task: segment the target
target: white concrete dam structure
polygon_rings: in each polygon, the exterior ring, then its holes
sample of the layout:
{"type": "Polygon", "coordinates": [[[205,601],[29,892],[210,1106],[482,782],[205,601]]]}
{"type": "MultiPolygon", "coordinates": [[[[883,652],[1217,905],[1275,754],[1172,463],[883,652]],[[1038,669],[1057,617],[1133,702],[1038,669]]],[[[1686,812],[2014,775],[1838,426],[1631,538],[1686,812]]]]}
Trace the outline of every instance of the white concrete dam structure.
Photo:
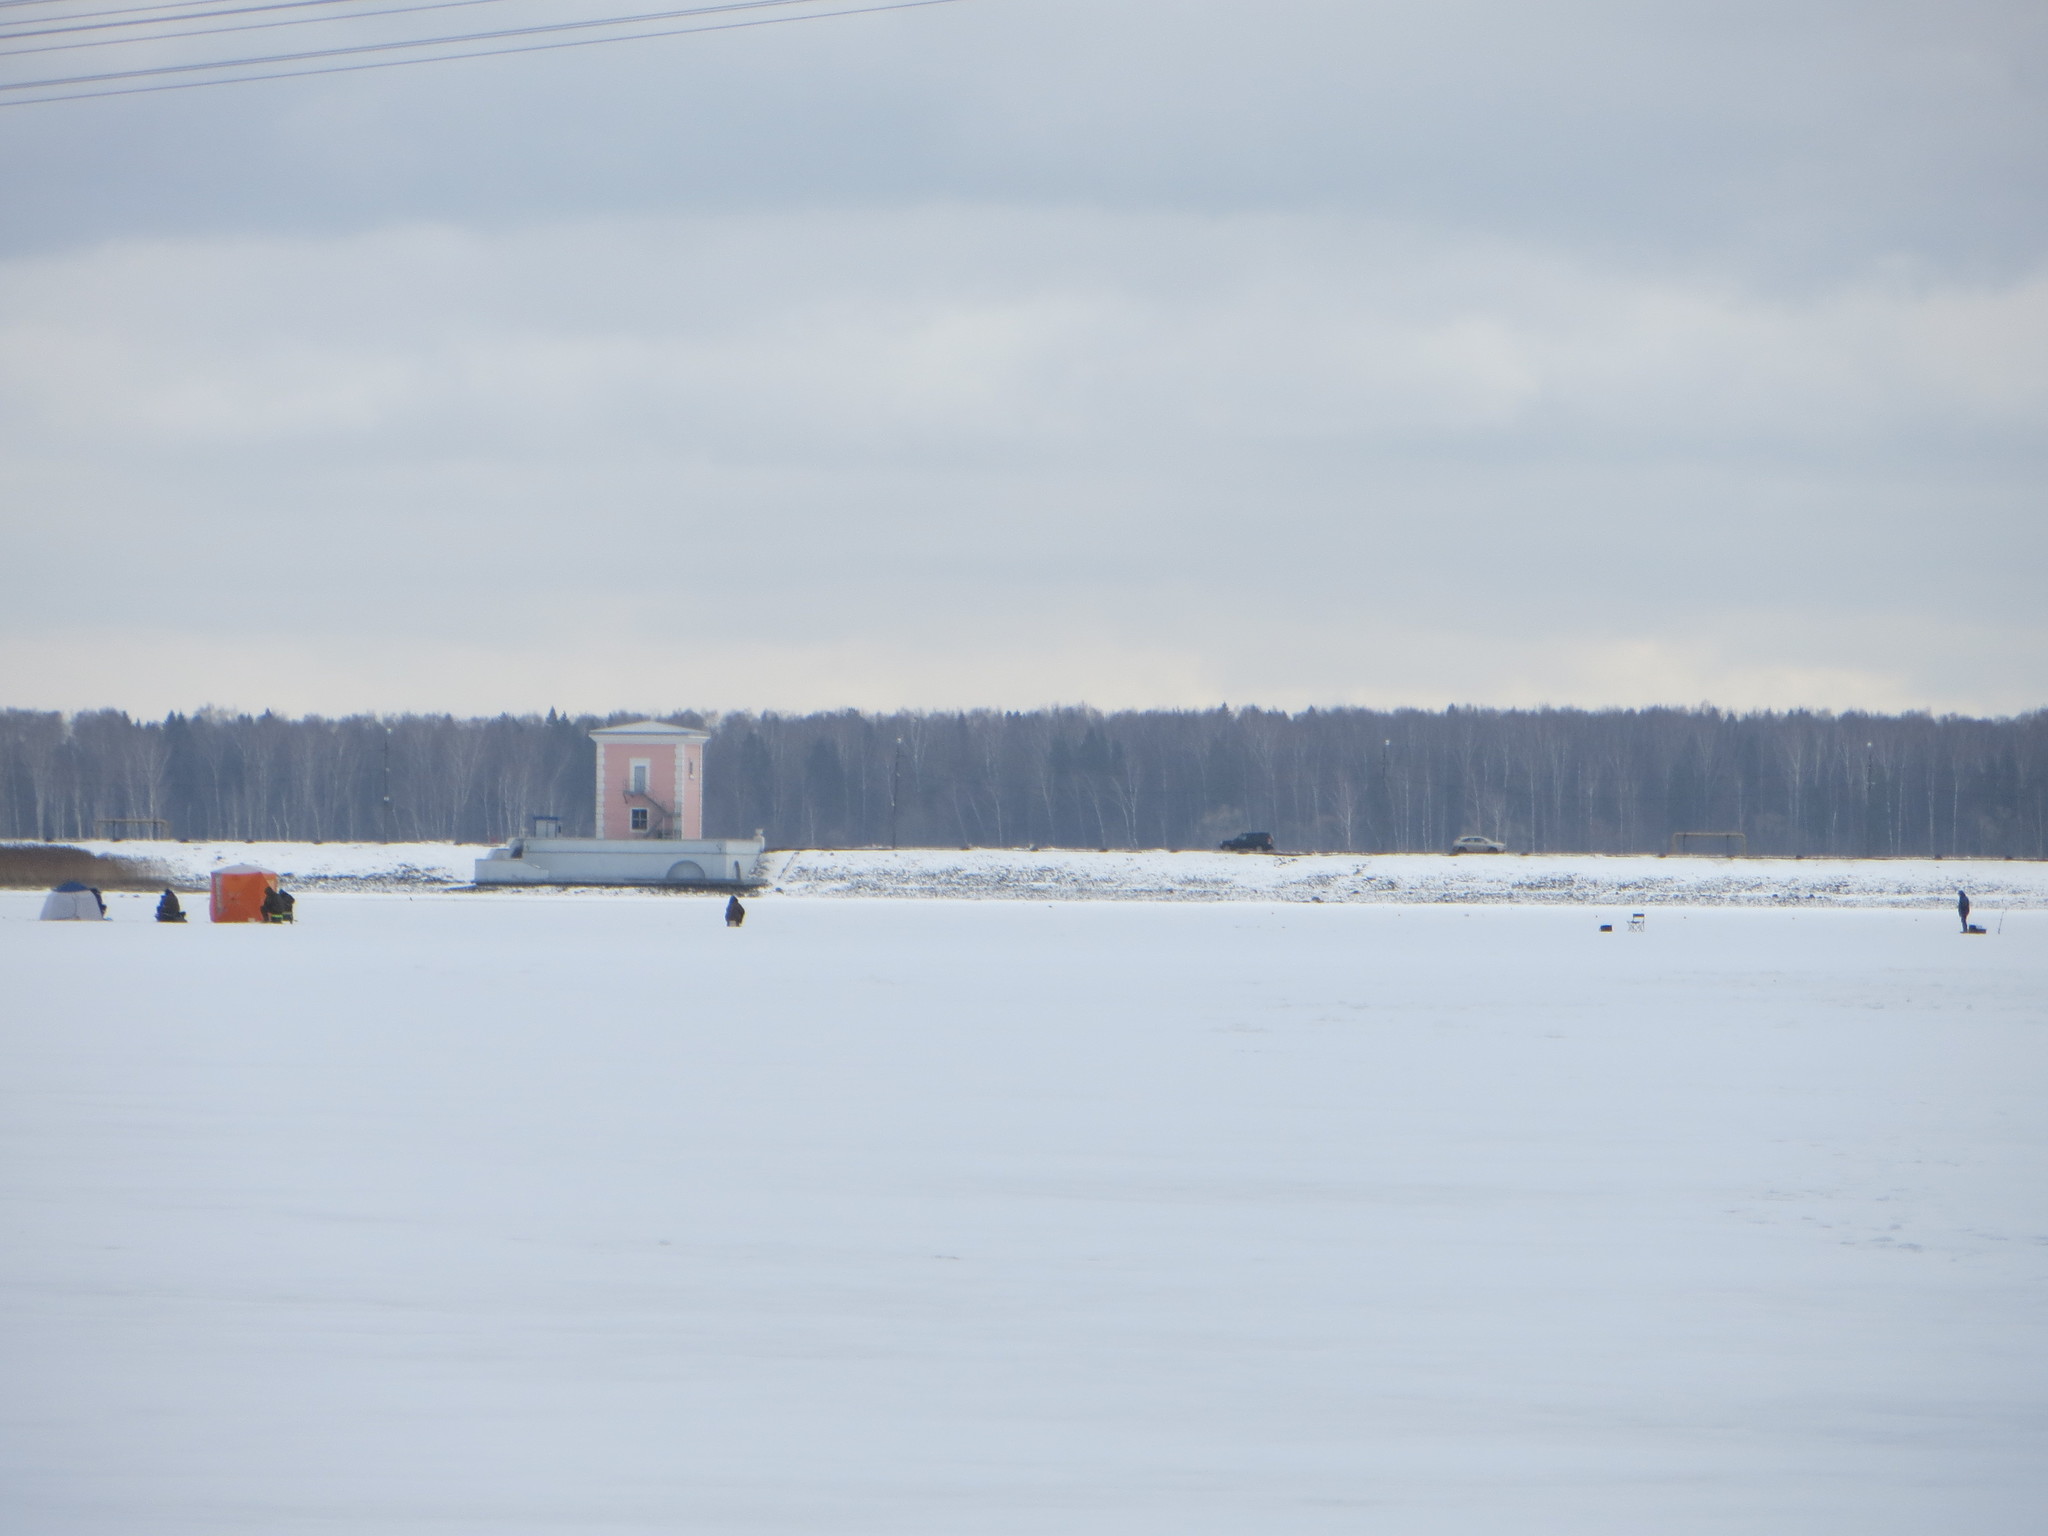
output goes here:
{"type": "Polygon", "coordinates": [[[747,887],[754,882],[764,844],[761,839],[610,839],[542,838],[516,840],[476,861],[474,878],[477,885],[545,885],[549,884],[747,887]]]}

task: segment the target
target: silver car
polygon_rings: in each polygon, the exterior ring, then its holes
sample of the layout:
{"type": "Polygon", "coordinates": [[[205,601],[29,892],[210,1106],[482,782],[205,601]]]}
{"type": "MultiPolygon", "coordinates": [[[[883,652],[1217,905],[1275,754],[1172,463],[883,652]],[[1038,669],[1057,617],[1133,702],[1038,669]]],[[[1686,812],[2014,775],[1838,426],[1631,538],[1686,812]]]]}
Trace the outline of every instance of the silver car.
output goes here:
{"type": "Polygon", "coordinates": [[[1507,851],[1504,843],[1476,835],[1465,835],[1454,840],[1449,850],[1452,855],[1467,853],[1486,853],[1499,854],[1507,851]]]}

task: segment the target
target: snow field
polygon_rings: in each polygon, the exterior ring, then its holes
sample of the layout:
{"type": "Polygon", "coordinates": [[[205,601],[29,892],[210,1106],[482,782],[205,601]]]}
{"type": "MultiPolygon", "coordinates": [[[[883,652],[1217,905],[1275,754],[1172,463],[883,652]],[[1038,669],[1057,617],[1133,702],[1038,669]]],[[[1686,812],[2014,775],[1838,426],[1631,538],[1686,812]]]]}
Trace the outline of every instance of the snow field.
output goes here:
{"type": "Polygon", "coordinates": [[[0,1528],[51,1536],[310,1532],[1443,1533],[2035,1533],[2048,1486],[2048,913],[2014,911],[2002,936],[1960,938],[1952,913],[1900,911],[1653,910],[1645,934],[1597,934],[1625,908],[757,900],[737,933],[709,897],[308,896],[293,928],[150,925],[146,895],[112,895],[113,924],[36,924],[33,893],[0,893],[0,1349],[0,1528]]]}

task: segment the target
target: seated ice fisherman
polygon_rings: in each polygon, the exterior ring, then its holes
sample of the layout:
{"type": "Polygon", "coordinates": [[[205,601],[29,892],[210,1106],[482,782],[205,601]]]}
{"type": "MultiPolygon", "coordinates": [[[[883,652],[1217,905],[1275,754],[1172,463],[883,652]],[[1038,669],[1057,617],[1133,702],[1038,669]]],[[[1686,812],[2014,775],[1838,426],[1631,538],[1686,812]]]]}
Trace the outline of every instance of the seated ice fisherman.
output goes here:
{"type": "Polygon", "coordinates": [[[155,914],[156,920],[161,923],[185,923],[187,918],[173,891],[167,888],[163,892],[157,905],[155,914]]]}
{"type": "Polygon", "coordinates": [[[261,905],[261,910],[265,923],[285,923],[293,921],[294,898],[279,886],[267,889],[261,905]]]}

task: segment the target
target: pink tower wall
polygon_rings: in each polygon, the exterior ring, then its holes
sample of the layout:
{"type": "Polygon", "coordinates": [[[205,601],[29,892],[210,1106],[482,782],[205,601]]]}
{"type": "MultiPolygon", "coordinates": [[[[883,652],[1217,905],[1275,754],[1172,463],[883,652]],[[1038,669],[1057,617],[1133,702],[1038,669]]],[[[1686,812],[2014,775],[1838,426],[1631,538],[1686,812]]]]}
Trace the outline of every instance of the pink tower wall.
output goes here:
{"type": "Polygon", "coordinates": [[[630,830],[630,811],[638,805],[650,809],[650,820],[658,826],[660,817],[649,801],[626,796],[634,760],[648,762],[648,794],[677,815],[670,834],[685,839],[701,839],[703,794],[702,743],[691,739],[681,743],[637,744],[615,740],[598,741],[595,835],[600,838],[628,838],[651,835],[630,830]]]}
{"type": "Polygon", "coordinates": [[[688,760],[682,784],[682,837],[687,838],[702,838],[705,834],[705,743],[691,740],[682,751],[688,760]]]}
{"type": "Polygon", "coordinates": [[[703,838],[703,799],[702,742],[690,741],[678,749],[684,772],[681,791],[676,802],[680,811],[680,837],[687,839],[703,838]]]}

